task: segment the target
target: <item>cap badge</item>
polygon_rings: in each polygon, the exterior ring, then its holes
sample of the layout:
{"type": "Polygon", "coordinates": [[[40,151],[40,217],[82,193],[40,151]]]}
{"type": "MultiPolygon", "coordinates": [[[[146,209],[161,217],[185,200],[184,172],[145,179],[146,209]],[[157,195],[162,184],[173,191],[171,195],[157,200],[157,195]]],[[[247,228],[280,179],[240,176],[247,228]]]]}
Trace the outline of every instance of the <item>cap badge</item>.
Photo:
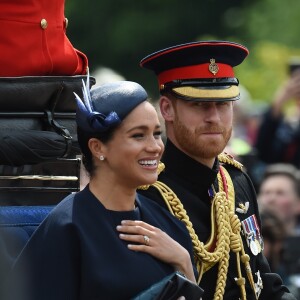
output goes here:
{"type": "Polygon", "coordinates": [[[215,63],[215,59],[211,58],[213,59],[210,59],[209,70],[213,75],[216,75],[219,70],[219,68],[217,64],[215,63]]]}

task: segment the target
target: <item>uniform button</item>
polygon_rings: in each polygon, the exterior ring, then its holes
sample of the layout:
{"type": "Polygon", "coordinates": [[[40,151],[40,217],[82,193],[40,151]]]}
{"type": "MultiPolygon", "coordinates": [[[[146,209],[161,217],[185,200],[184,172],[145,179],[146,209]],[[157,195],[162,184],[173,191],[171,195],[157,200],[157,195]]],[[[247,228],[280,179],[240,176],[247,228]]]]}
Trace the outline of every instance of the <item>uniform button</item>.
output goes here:
{"type": "Polygon", "coordinates": [[[65,28],[69,27],[68,26],[68,22],[69,22],[67,18],[65,18],[65,28]]]}
{"type": "Polygon", "coordinates": [[[42,19],[40,23],[40,25],[42,29],[46,29],[48,27],[48,23],[46,19],[42,19]]]}

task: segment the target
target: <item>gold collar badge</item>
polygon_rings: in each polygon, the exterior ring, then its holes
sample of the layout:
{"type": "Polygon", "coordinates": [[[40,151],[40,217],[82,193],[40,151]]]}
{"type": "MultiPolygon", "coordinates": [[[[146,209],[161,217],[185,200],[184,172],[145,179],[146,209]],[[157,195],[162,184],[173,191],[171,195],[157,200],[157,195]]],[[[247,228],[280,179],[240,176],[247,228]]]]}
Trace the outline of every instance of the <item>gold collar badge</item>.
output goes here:
{"type": "Polygon", "coordinates": [[[218,73],[219,69],[218,65],[215,63],[215,59],[211,58],[213,59],[210,59],[209,70],[213,75],[216,75],[218,73]]]}
{"type": "Polygon", "coordinates": [[[239,203],[238,206],[240,206],[236,208],[236,212],[244,214],[246,214],[248,210],[249,206],[249,202],[248,201],[244,203],[239,203]]]}

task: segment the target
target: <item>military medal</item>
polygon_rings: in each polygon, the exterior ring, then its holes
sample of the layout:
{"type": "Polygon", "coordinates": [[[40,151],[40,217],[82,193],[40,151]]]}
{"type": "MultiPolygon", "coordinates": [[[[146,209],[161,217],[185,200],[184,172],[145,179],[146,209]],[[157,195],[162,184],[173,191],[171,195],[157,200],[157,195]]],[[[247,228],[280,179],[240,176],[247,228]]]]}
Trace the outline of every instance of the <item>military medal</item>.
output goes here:
{"type": "Polygon", "coordinates": [[[259,240],[257,238],[255,241],[257,245],[257,247],[259,251],[259,254],[262,250],[261,245],[259,240]]]}
{"type": "Polygon", "coordinates": [[[258,239],[257,238],[257,232],[259,231],[257,227],[257,222],[256,225],[253,217],[254,215],[251,216],[241,222],[243,227],[243,231],[245,235],[248,247],[249,247],[253,255],[259,255],[257,254],[261,252],[261,247],[258,239]]]}
{"type": "Polygon", "coordinates": [[[248,246],[253,254],[257,252],[255,243],[253,243],[253,238],[254,234],[249,226],[248,221],[249,218],[246,219],[242,221],[243,231],[245,235],[247,243],[248,246]]]}
{"type": "Polygon", "coordinates": [[[253,240],[256,245],[256,248],[258,252],[256,252],[258,253],[253,255],[256,255],[261,252],[261,247],[259,242],[259,238],[258,231],[259,231],[257,227],[257,223],[255,223],[254,216],[255,215],[251,215],[249,218],[249,225],[251,229],[251,230],[254,234],[254,238],[253,240]]]}
{"type": "Polygon", "coordinates": [[[260,235],[259,243],[260,241],[261,250],[264,250],[264,244],[263,239],[260,235]]]}
{"type": "Polygon", "coordinates": [[[263,283],[262,279],[260,275],[260,271],[258,270],[255,274],[257,278],[257,282],[255,284],[255,291],[257,299],[258,299],[260,295],[263,288],[263,283]]]}
{"type": "Polygon", "coordinates": [[[250,249],[252,253],[256,256],[258,255],[259,251],[259,249],[258,249],[256,241],[252,239],[250,242],[250,249]]]}
{"type": "Polygon", "coordinates": [[[257,236],[258,236],[257,238],[259,242],[261,250],[261,252],[264,248],[264,244],[262,236],[261,236],[257,221],[256,216],[254,215],[252,216],[254,221],[256,230],[257,230],[257,236]]]}

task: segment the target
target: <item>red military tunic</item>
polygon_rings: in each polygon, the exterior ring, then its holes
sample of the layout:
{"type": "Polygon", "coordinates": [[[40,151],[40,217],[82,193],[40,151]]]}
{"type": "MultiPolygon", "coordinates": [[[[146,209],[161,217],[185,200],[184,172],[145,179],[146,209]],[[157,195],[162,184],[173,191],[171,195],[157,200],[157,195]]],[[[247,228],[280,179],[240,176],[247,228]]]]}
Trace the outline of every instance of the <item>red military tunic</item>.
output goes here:
{"type": "Polygon", "coordinates": [[[64,15],[64,10],[65,0],[0,0],[0,76],[5,77],[55,75],[73,75],[86,74],[88,63],[86,55],[74,48],[66,35],[67,20],[64,15]]]}

